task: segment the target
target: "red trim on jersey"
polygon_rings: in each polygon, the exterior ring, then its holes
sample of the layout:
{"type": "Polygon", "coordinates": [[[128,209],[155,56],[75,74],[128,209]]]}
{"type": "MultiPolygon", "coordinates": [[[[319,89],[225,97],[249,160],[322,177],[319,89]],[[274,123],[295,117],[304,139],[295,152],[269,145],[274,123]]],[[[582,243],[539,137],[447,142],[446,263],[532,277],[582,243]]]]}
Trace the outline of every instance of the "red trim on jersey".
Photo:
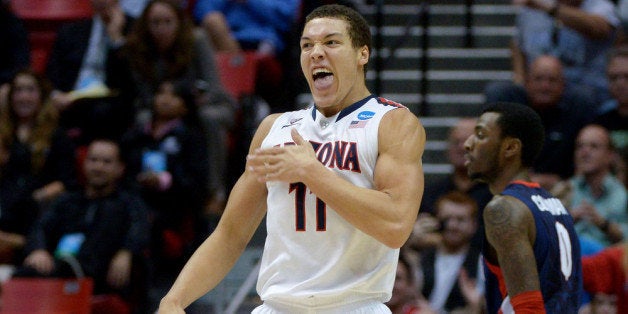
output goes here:
{"type": "Polygon", "coordinates": [[[377,97],[378,102],[382,104],[389,105],[400,108],[407,108],[407,107],[401,104],[391,100],[387,99],[383,97],[377,97]]]}
{"type": "Polygon", "coordinates": [[[544,306],[544,303],[541,292],[538,289],[533,291],[527,291],[519,294],[511,298],[510,302],[513,308],[515,313],[520,314],[537,314],[546,313],[544,306]]]}
{"type": "Polygon", "coordinates": [[[515,180],[510,183],[512,184],[519,184],[524,185],[531,188],[540,188],[540,184],[535,182],[526,181],[520,180],[515,180]]]}
{"type": "Polygon", "coordinates": [[[489,270],[492,273],[497,277],[499,286],[499,289],[502,296],[502,299],[506,297],[507,293],[507,289],[505,284],[505,280],[502,272],[500,267],[496,265],[492,264],[485,259],[485,262],[489,270]]]}

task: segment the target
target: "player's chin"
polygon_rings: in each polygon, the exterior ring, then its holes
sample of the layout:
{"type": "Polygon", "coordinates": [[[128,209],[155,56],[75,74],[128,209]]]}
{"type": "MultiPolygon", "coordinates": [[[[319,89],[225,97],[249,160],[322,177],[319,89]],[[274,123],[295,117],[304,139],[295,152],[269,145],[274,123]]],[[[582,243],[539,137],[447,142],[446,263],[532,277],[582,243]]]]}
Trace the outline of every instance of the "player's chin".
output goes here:
{"type": "Polygon", "coordinates": [[[484,177],[484,175],[480,172],[473,171],[472,169],[468,169],[467,173],[470,179],[473,180],[482,181],[484,177]]]}

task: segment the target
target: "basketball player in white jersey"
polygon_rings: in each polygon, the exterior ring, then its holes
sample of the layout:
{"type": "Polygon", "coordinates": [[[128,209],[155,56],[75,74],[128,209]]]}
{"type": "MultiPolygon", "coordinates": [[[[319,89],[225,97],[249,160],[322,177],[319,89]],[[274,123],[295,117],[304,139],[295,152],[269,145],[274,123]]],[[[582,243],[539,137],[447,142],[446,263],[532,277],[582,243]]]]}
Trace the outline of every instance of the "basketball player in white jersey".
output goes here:
{"type": "Polygon", "coordinates": [[[256,289],[264,303],[252,313],[391,313],[384,304],[391,296],[399,250],[411,233],[423,193],[424,181],[421,159],[425,143],[425,132],[416,116],[403,106],[371,94],[365,84],[365,68],[371,52],[369,26],[357,12],[341,5],[328,5],[317,8],[307,17],[301,39],[301,66],[314,98],[314,106],[302,110],[269,116],[260,125],[252,141],[245,171],[234,186],[218,227],[193,255],[160,305],[159,313],[184,313],[184,308],[216,286],[229,271],[247,245],[263,217],[267,214],[267,235],[256,289]]]}

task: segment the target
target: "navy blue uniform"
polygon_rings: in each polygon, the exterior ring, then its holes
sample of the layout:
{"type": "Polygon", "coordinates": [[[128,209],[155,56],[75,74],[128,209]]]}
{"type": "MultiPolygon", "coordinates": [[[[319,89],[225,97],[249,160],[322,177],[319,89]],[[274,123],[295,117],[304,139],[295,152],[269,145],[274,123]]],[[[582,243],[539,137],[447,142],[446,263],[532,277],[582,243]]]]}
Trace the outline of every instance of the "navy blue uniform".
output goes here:
{"type": "MultiPolygon", "coordinates": [[[[536,183],[518,181],[514,181],[507,186],[502,195],[512,196],[525,203],[533,215],[536,229],[536,239],[533,247],[539,278],[541,290],[547,313],[577,313],[579,305],[579,296],[582,289],[582,270],[580,256],[580,248],[577,236],[574,230],[572,218],[561,202],[536,183]]],[[[489,313],[509,313],[510,306],[504,279],[499,266],[490,264],[485,259],[486,289],[487,306],[489,313]]]]}

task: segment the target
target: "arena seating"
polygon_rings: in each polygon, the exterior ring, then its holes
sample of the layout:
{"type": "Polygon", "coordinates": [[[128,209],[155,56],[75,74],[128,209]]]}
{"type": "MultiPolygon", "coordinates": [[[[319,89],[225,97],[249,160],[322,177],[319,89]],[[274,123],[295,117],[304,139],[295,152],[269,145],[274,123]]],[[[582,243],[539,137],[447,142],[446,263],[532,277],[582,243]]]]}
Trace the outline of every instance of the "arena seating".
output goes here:
{"type": "Polygon", "coordinates": [[[13,11],[18,17],[22,19],[29,33],[29,42],[31,46],[31,64],[34,70],[40,73],[44,72],[48,56],[54,42],[58,28],[65,22],[91,17],[92,11],[90,0],[32,0],[22,1],[11,1],[11,6],[13,11]]]}

